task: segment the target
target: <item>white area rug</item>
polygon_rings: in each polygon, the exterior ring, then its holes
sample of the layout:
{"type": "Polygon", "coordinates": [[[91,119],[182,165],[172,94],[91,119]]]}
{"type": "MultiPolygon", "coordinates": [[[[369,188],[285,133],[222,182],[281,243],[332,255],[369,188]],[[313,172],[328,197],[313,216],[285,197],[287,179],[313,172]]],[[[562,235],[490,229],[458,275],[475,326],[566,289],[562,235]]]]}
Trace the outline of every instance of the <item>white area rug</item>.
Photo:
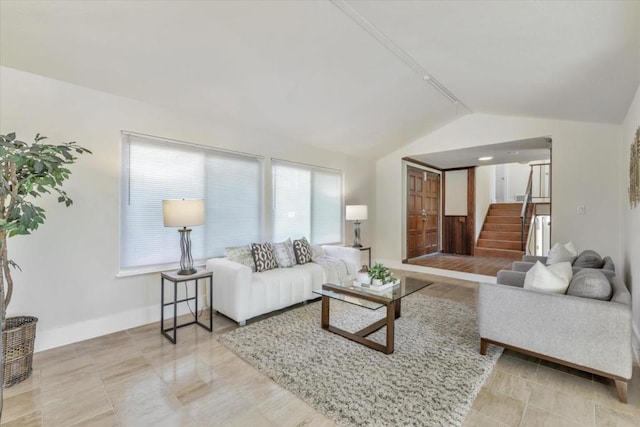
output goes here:
{"type": "MultiPolygon", "coordinates": [[[[414,293],[402,300],[402,317],[395,321],[395,352],[388,356],[320,328],[320,302],[315,302],[222,335],[218,340],[243,359],[340,425],[347,426],[452,426],[461,425],[483,383],[489,375],[502,350],[491,345],[486,356],[480,355],[475,310],[462,304],[414,293]]],[[[333,300],[331,304],[331,323],[349,331],[356,331],[384,315],[384,308],[374,311],[333,300]]],[[[369,337],[381,343],[385,342],[385,328],[369,337]]]]}

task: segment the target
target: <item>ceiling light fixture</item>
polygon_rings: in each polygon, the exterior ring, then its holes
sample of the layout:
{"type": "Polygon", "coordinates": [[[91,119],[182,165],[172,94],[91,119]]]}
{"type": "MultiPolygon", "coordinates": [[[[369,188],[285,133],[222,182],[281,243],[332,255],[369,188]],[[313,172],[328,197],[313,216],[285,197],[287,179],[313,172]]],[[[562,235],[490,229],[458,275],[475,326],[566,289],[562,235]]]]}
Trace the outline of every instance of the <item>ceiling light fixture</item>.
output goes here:
{"type": "Polygon", "coordinates": [[[482,156],[484,157],[479,157],[478,160],[481,161],[488,161],[493,159],[493,156],[482,156]]]}
{"type": "Polygon", "coordinates": [[[401,60],[435,89],[451,102],[462,107],[472,114],[472,111],[445,87],[440,83],[421,66],[418,62],[386,35],[371,23],[344,0],[330,0],[334,5],[366,31],[388,50],[401,60]]]}

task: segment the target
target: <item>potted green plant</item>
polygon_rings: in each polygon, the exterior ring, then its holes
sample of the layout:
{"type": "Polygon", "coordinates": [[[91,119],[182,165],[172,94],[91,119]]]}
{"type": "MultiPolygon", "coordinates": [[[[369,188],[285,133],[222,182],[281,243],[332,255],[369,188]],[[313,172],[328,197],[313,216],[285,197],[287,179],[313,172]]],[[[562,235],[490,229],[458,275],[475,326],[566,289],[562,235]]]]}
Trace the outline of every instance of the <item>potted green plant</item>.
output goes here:
{"type": "Polygon", "coordinates": [[[72,201],[61,187],[71,174],[66,166],[75,163],[77,154],[92,153],[72,142],[55,145],[44,143],[45,137],[37,133],[34,143],[30,144],[17,140],[14,133],[0,136],[0,302],[2,324],[2,351],[3,385],[7,386],[15,384],[25,379],[31,374],[32,368],[33,348],[37,318],[30,316],[22,316],[6,318],[6,309],[12,298],[14,285],[10,268],[19,268],[17,264],[8,257],[7,245],[9,237],[29,234],[43,224],[46,218],[44,209],[34,204],[33,200],[46,194],[56,193],[58,202],[70,206],[72,201]]]}
{"type": "Polygon", "coordinates": [[[369,268],[369,276],[371,277],[373,285],[381,285],[387,283],[393,283],[397,280],[391,271],[387,267],[380,263],[374,263],[373,267],[369,268]]]}

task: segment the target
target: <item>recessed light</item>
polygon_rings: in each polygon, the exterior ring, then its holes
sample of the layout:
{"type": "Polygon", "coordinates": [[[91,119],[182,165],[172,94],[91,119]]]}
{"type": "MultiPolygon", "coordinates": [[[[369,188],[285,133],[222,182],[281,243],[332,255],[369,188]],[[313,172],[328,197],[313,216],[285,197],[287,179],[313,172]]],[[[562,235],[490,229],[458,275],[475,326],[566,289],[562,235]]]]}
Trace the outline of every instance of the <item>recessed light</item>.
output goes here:
{"type": "Polygon", "coordinates": [[[482,156],[484,157],[479,157],[478,160],[481,161],[488,161],[493,159],[493,156],[482,156]]]}

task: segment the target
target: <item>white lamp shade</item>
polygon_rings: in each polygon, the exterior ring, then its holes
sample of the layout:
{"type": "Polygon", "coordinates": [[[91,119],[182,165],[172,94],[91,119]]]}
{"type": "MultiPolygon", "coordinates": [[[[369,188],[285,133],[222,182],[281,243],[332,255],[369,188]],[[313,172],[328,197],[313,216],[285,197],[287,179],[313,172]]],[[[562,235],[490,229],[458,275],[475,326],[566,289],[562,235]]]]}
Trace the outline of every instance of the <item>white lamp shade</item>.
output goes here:
{"type": "Polygon", "coordinates": [[[204,199],[180,199],[176,200],[163,200],[163,211],[164,227],[183,227],[200,225],[204,224],[205,218],[205,206],[204,199]]]}
{"type": "Polygon", "coordinates": [[[365,220],[368,218],[368,214],[367,205],[346,205],[346,220],[365,220]]]}

